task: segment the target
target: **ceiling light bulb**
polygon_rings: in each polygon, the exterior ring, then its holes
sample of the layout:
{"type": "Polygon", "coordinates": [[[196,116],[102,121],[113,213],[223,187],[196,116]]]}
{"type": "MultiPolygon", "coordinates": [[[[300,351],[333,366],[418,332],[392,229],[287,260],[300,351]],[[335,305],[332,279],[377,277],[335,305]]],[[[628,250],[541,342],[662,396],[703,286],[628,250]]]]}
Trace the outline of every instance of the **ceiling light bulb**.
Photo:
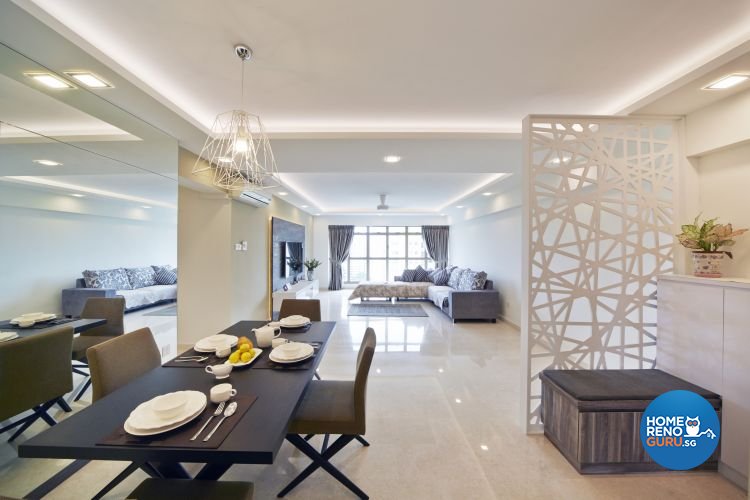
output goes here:
{"type": "Polygon", "coordinates": [[[146,209],[150,209],[153,207],[146,205],[142,205],[141,208],[146,209]]]}
{"type": "Polygon", "coordinates": [[[708,85],[703,89],[710,90],[720,90],[729,88],[737,85],[746,81],[750,79],[750,75],[738,74],[732,74],[724,77],[708,85]]]}
{"type": "Polygon", "coordinates": [[[286,196],[290,193],[283,191],[282,191],[278,193],[278,194],[282,196],[286,196]]]}
{"type": "Polygon", "coordinates": [[[301,205],[301,208],[308,208],[308,205],[301,205]]]}
{"type": "Polygon", "coordinates": [[[49,73],[25,73],[26,76],[31,78],[36,81],[50,88],[55,89],[70,89],[75,87],[61,78],[49,73]]]}
{"type": "Polygon", "coordinates": [[[480,444],[480,449],[484,451],[488,451],[489,449],[490,448],[486,445],[482,444],[481,446],[480,444]]]}
{"type": "Polygon", "coordinates": [[[48,166],[59,166],[63,165],[62,163],[50,160],[42,159],[38,159],[40,160],[33,160],[33,162],[41,165],[48,166]]]}
{"type": "Polygon", "coordinates": [[[461,209],[465,207],[462,205],[457,205],[456,208],[461,209]]]}
{"type": "Polygon", "coordinates": [[[490,196],[494,193],[490,192],[483,192],[482,195],[485,196],[490,196]]]}
{"type": "Polygon", "coordinates": [[[463,401],[459,398],[456,398],[455,401],[458,405],[459,404],[463,401]]]}
{"type": "Polygon", "coordinates": [[[112,88],[113,86],[97,76],[92,73],[88,72],[66,72],[66,74],[80,83],[90,88],[112,88]]]}
{"type": "Polygon", "coordinates": [[[233,148],[235,153],[246,153],[249,149],[249,143],[247,138],[238,138],[235,142],[233,148]]]}
{"type": "Polygon", "coordinates": [[[75,193],[73,194],[70,195],[77,198],[81,198],[85,196],[85,195],[77,193],[75,193]]]}
{"type": "Polygon", "coordinates": [[[401,161],[401,156],[395,155],[388,155],[383,158],[384,163],[393,164],[397,163],[401,161]]]}

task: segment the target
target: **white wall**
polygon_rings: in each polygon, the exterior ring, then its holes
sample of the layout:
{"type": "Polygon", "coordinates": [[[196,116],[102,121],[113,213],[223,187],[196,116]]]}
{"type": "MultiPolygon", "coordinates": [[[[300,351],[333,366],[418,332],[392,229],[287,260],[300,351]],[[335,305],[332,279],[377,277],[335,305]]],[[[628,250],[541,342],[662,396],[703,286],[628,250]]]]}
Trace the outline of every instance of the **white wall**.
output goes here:
{"type": "Polygon", "coordinates": [[[688,115],[686,119],[685,151],[687,156],[698,156],[750,140],[750,90],[748,90],[721,100],[711,105],[703,107],[688,115]]]}
{"type": "Polygon", "coordinates": [[[315,217],[313,222],[312,241],[313,253],[310,255],[319,260],[322,264],[316,271],[316,278],[320,280],[320,287],[324,289],[328,287],[330,276],[328,225],[380,226],[408,226],[439,225],[448,224],[446,217],[436,216],[393,216],[359,215],[357,216],[323,216],[315,217]]]}
{"type": "MultiPolygon", "coordinates": [[[[88,200],[85,206],[76,206],[77,200],[67,197],[59,202],[69,203],[81,211],[58,211],[30,207],[0,205],[0,231],[3,235],[0,256],[0,318],[10,318],[26,312],[39,311],[61,313],[61,289],[74,287],[83,270],[122,267],[136,267],[157,264],[176,264],[176,222],[140,220],[117,217],[93,215],[85,212],[96,208],[96,203],[88,200]]],[[[107,207],[101,206],[102,212],[108,212],[107,207]]],[[[46,193],[48,199],[55,196],[46,193]]],[[[27,200],[33,201],[31,194],[27,200]]]]}

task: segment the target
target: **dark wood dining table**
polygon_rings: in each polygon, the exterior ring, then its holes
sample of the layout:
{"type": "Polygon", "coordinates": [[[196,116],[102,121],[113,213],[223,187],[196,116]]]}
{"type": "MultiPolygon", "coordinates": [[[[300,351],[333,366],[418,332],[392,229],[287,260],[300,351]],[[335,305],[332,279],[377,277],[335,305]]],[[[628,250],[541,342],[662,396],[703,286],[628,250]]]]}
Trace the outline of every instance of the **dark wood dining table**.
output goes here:
{"type": "MultiPolygon", "coordinates": [[[[335,322],[314,322],[305,333],[282,333],[284,337],[302,342],[318,342],[322,345],[309,368],[300,370],[254,369],[253,365],[232,371],[228,380],[238,392],[238,396],[257,396],[255,402],[240,419],[225,440],[216,448],[181,448],[154,446],[122,445],[113,446],[97,444],[123,424],[132,410],[141,403],[161,394],[182,390],[197,390],[207,394],[216,381],[200,367],[158,367],[20,445],[17,454],[23,458],[43,458],[127,461],[150,464],[165,477],[190,478],[180,463],[205,463],[195,479],[218,479],[234,464],[272,464],[287,434],[287,428],[324,354],[329,338],[335,327],[335,322]]],[[[252,329],[265,325],[267,321],[240,321],[220,333],[248,337],[255,343],[252,329]]],[[[212,410],[214,405],[210,404],[206,411],[212,410]]]]}
{"type": "Polygon", "coordinates": [[[63,318],[47,322],[45,326],[40,328],[39,326],[28,328],[24,328],[14,325],[8,325],[9,321],[0,321],[0,330],[5,331],[14,331],[22,338],[27,337],[41,333],[45,333],[55,329],[66,327],[72,327],[75,334],[80,333],[92,328],[103,325],[107,323],[107,319],[75,319],[71,320],[63,318]]]}

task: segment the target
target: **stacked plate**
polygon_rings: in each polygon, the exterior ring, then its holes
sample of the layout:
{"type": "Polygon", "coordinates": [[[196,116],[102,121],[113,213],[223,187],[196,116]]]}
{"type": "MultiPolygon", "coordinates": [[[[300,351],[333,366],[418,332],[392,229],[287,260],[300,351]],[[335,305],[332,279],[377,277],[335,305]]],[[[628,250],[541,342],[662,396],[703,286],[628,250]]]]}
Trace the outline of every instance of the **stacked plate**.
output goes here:
{"type": "Polygon", "coordinates": [[[22,327],[28,327],[32,326],[36,323],[49,321],[56,318],[56,314],[50,313],[35,312],[33,313],[28,313],[12,319],[11,318],[10,323],[14,325],[18,325],[22,327]]]}
{"type": "Polygon", "coordinates": [[[301,328],[305,327],[311,323],[310,319],[306,317],[299,315],[292,315],[284,318],[279,321],[279,325],[284,328],[301,328]]]}
{"type": "Polygon", "coordinates": [[[179,391],[158,396],[141,404],[132,411],[124,425],[125,431],[131,435],[140,436],[150,436],[170,431],[182,426],[199,416],[207,406],[207,399],[204,393],[197,391],[179,391]]]}
{"type": "Polygon", "coordinates": [[[237,336],[222,334],[217,334],[201,339],[195,344],[194,349],[198,352],[211,353],[215,352],[217,348],[224,346],[228,341],[232,347],[236,346],[238,342],[238,338],[237,336]]]}
{"type": "Polygon", "coordinates": [[[313,356],[314,352],[314,348],[310,344],[295,342],[288,342],[273,349],[269,355],[269,359],[277,363],[286,364],[296,363],[307,359],[313,356]]]}

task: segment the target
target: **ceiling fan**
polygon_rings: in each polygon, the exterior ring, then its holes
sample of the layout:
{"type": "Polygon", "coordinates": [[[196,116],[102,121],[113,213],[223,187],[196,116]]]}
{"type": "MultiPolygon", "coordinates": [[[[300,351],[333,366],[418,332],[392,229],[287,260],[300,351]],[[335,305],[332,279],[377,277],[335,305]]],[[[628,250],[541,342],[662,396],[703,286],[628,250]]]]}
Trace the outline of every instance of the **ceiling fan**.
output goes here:
{"type": "Polygon", "coordinates": [[[380,203],[377,207],[377,210],[388,210],[390,206],[386,204],[386,200],[387,194],[380,194],[380,203]]]}

